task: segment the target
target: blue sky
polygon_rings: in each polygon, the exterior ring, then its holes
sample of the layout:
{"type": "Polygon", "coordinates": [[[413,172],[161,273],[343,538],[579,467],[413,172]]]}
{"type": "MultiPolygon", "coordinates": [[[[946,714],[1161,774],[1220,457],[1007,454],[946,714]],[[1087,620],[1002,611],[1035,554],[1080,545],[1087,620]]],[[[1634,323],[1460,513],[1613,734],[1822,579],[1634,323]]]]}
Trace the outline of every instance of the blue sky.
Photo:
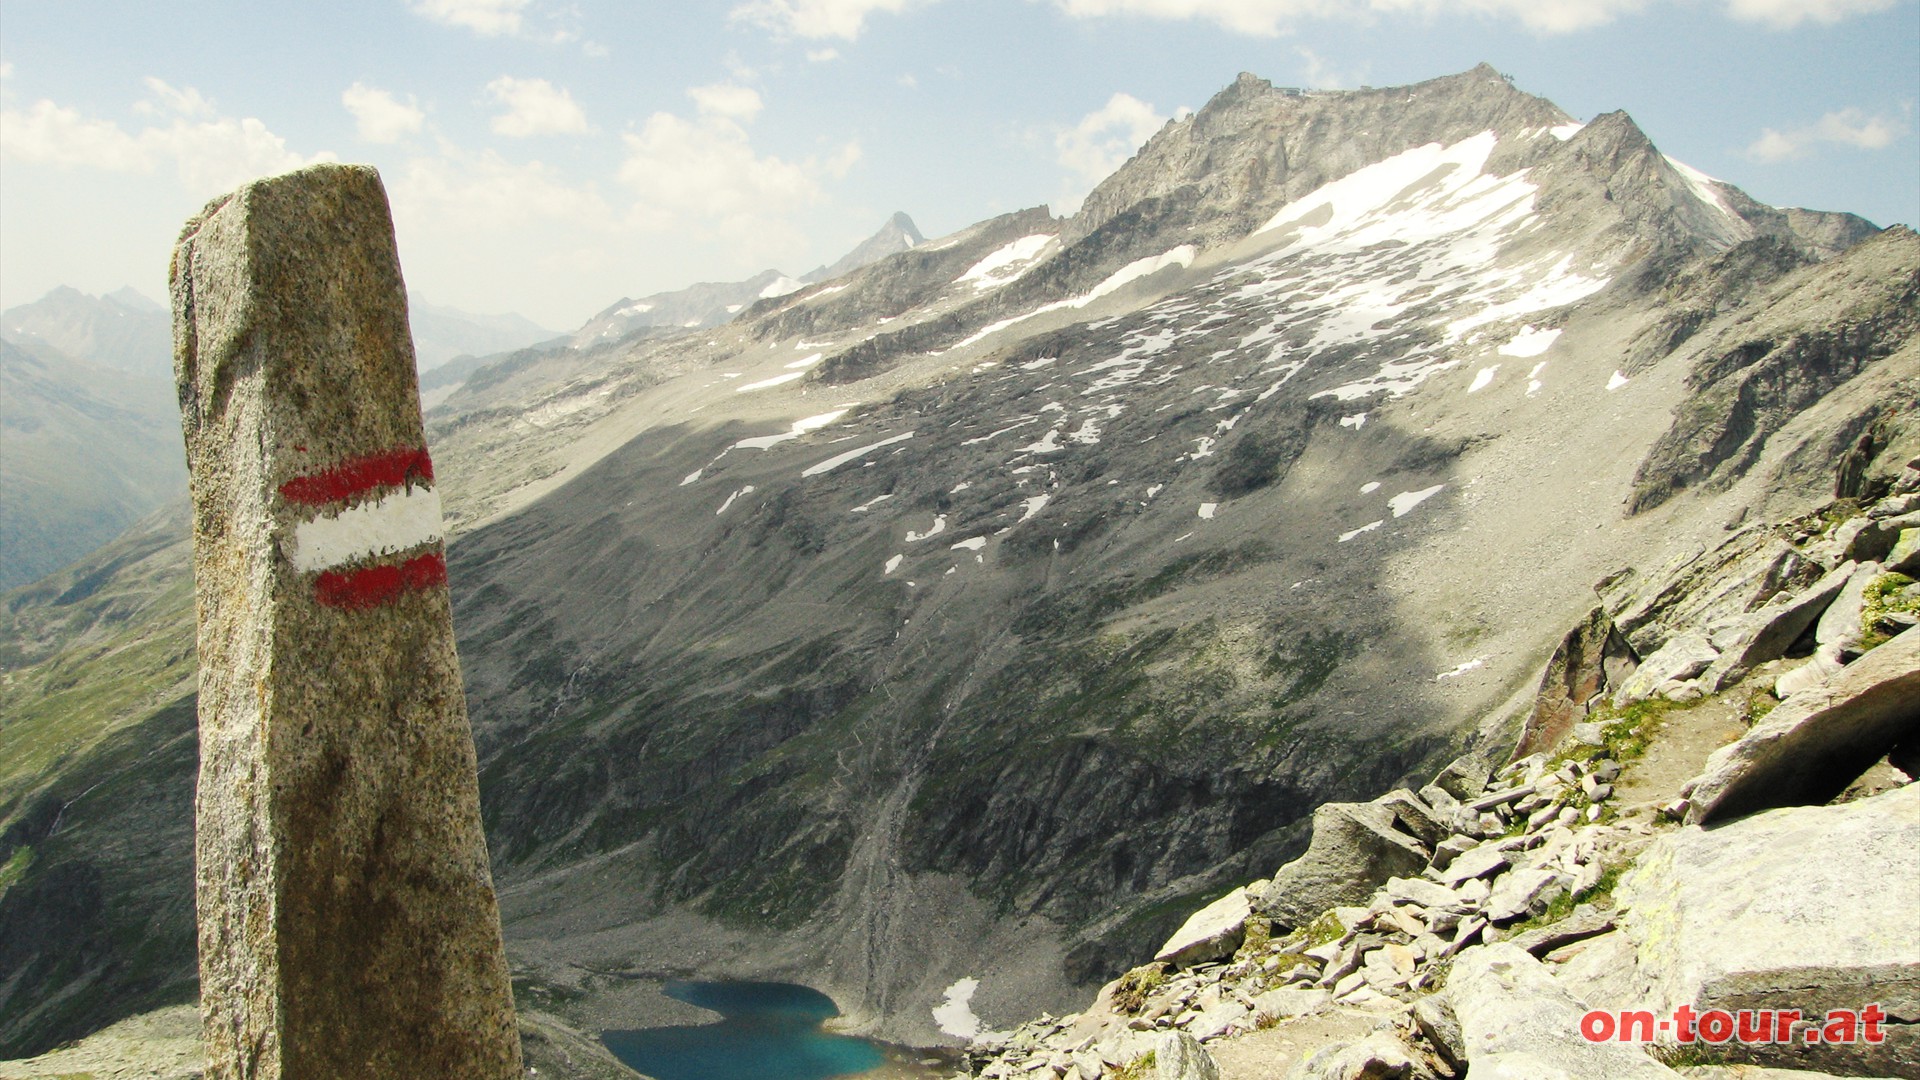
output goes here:
{"type": "Polygon", "coordinates": [[[128,284],[158,299],[177,228],[208,199],[249,178],[320,159],[377,164],[390,190],[409,287],[426,299],[479,312],[518,311],[554,329],[570,329],[613,300],[705,280],[735,280],[772,266],[797,274],[835,258],[902,209],[931,237],[1006,210],[1045,203],[1064,211],[1168,117],[1199,106],[1244,69],[1283,85],[1331,88],[1405,83],[1463,70],[1484,59],[1580,119],[1624,108],[1667,153],[1774,204],[1855,211],[1880,224],[1920,220],[1920,3],[1915,0],[726,0],[668,3],[525,0],[348,0],[322,5],[186,0],[164,5],[86,0],[4,0],[0,35],[0,307],[26,302],[63,283],[99,294],[128,284]]]}

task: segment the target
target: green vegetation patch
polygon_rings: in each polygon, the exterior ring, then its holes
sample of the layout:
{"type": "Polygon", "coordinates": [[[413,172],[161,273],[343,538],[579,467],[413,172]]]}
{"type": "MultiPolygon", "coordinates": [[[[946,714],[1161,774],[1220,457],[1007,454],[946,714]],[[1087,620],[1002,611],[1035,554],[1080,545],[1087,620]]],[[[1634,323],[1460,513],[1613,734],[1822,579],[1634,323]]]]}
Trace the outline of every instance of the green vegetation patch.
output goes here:
{"type": "Polygon", "coordinates": [[[1162,962],[1155,962],[1130,970],[1120,977],[1112,999],[1114,1010],[1131,1015],[1137,1014],[1155,990],[1167,981],[1168,965],[1162,962]]]}
{"type": "Polygon", "coordinates": [[[0,866],[0,896],[23,878],[32,865],[34,858],[34,848],[23,845],[14,851],[5,864],[0,866]]]}
{"type": "Polygon", "coordinates": [[[1920,596],[1905,591],[1914,584],[1914,579],[1899,573],[1888,573],[1882,575],[1867,586],[1863,595],[1862,630],[1861,647],[1864,652],[1885,643],[1892,636],[1877,629],[1878,624],[1888,616],[1897,613],[1920,615],[1920,596]]]}

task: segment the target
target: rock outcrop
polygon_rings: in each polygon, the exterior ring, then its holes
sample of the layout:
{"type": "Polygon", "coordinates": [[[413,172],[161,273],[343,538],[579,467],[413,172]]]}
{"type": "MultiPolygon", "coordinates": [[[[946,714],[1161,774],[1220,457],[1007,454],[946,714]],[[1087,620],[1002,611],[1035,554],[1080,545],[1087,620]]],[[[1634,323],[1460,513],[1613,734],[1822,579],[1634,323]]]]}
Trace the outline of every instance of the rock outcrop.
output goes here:
{"type": "Polygon", "coordinates": [[[1542,1080],[1547,1077],[1583,1080],[1670,1080],[1678,1074],[1649,1056],[1644,1048],[1629,1043],[1589,1041],[1581,1036],[1581,1021],[1588,1008],[1561,987],[1543,963],[1516,945],[1503,943],[1470,950],[1455,963],[1444,994],[1459,1023],[1467,1074],[1477,1080],[1542,1080]]]}
{"type": "Polygon", "coordinates": [[[1736,742],[1717,751],[1689,792],[1688,821],[1709,824],[1772,806],[1819,805],[1839,794],[1871,764],[1899,745],[1920,737],[1920,634],[1906,632],[1869,653],[1822,684],[1791,695],[1736,742]]]}
{"type": "Polygon", "coordinates": [[[1830,1009],[1862,1010],[1872,1002],[1884,1009],[1883,1042],[1808,1042],[1803,1024],[1786,1043],[1760,1042],[1742,1048],[1743,1057],[1766,1064],[1827,1069],[1849,1075],[1920,1075],[1920,783],[1847,804],[1770,810],[1710,830],[1691,826],[1665,834],[1649,845],[1618,887],[1625,909],[1621,928],[1634,946],[1646,1006],[1663,1018],[1684,1004],[1695,1011],[1798,1010],[1818,1028],[1830,1009]]]}

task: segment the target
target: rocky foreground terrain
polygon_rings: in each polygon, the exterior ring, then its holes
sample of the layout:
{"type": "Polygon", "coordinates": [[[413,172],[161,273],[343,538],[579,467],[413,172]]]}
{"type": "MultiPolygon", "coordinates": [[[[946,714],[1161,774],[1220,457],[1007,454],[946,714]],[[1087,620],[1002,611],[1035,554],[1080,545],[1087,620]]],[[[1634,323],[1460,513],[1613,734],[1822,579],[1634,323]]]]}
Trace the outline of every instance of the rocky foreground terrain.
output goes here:
{"type": "MultiPolygon", "coordinates": [[[[1814,1077],[1920,1076],[1920,650],[1920,495],[1904,495],[1837,522],[1807,522],[1730,543],[1732,572],[1705,579],[1685,565],[1650,583],[1659,599],[1638,616],[1699,618],[1638,668],[1608,662],[1603,645],[1626,609],[1606,604],[1571,635],[1545,680],[1535,720],[1556,717],[1568,686],[1579,688],[1578,720],[1546,748],[1509,762],[1464,756],[1417,792],[1400,788],[1368,803],[1321,806],[1309,849],[1270,878],[1237,888],[1191,917],[1153,960],[1105,986],[1089,1010],[976,1037],[971,1074],[984,1077],[1339,1080],[1456,1077],[1814,1077]],[[1619,1041],[1617,1018],[1641,1009],[1664,1022],[1683,1007],[1708,1020],[1683,1036],[1677,1024],[1619,1041]],[[1743,1037],[1738,1025],[1766,1010],[1804,1013],[1785,1039],[1743,1037]],[[1824,574],[1799,589],[1766,580],[1804,551],[1824,574]],[[1883,1010],[1876,1040],[1829,1012],[1883,1010]]],[[[1522,742],[1544,742],[1536,724],[1522,742]]]]}
{"type": "MultiPolygon", "coordinates": [[[[1603,672],[1618,692],[1726,698],[1783,655],[1842,678],[1847,648],[1741,622],[1811,588],[1864,597],[1821,514],[1891,506],[1920,450],[1920,236],[1844,214],[1768,207],[1665,156],[1624,113],[1578,121],[1484,67],[1411,87],[1311,94],[1244,77],[1152,139],[1067,218],[1036,207],[900,248],[867,266],[749,303],[723,325],[521,350],[472,371],[428,414],[429,436],[454,536],[448,565],[507,942],[522,1005],[582,1033],[663,1022],[662,977],[771,978],[818,986],[847,1009],[850,1029],[914,1046],[956,1042],[934,1015],[960,985],[988,1031],[1078,1009],[1212,901],[1313,851],[1328,811],[1405,787],[1454,835],[1458,824],[1421,786],[1450,762],[1563,753],[1603,672]]],[[[82,563],[6,596],[0,711],[0,1055],[25,1057],[193,995],[190,840],[194,727],[190,584],[178,520],[155,518],[82,563]]],[[[1508,876],[1589,873],[1603,834],[1555,848],[1544,818],[1508,876]]],[[[1341,921],[1363,978],[1440,934],[1341,921]]],[[[1257,912],[1273,942],[1335,907],[1368,907],[1385,878],[1309,912],[1257,912]]],[[[1646,839],[1601,815],[1607,843],[1646,839]]],[[[1392,875],[1423,878],[1406,851],[1392,875]]]]}

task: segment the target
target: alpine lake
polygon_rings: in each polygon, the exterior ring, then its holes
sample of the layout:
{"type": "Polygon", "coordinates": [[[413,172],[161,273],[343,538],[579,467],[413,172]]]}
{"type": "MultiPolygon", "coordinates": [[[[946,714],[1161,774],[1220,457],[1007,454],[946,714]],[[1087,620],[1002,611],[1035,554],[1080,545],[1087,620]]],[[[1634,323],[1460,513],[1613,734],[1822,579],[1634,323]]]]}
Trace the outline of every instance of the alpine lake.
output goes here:
{"type": "Polygon", "coordinates": [[[655,1080],[827,1080],[838,1077],[868,1077],[874,1080],[927,1080],[950,1075],[937,1051],[924,1051],[826,1031],[823,1024],[841,1013],[827,994],[795,983],[670,981],[661,986],[663,995],[720,1015],[713,1023],[602,1032],[602,1041],[621,1062],[655,1080]]]}

